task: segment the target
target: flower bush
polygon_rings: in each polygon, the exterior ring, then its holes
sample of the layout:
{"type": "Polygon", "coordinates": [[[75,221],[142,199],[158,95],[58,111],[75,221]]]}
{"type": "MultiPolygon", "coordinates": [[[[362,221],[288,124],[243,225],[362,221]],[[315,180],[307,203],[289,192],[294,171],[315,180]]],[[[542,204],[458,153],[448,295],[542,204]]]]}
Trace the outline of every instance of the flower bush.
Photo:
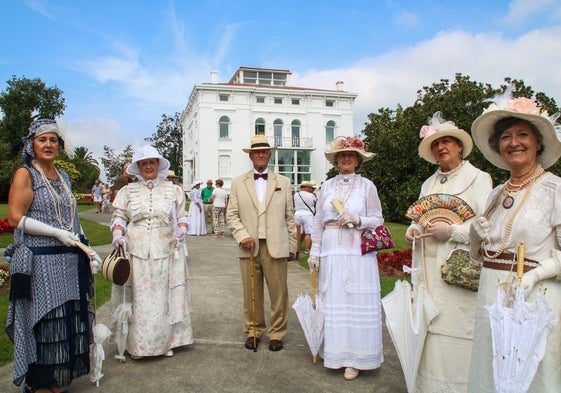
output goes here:
{"type": "Polygon", "coordinates": [[[6,267],[2,266],[0,266],[0,287],[2,287],[10,275],[9,271],[6,267]]]}
{"type": "Polygon", "coordinates": [[[378,263],[379,271],[381,276],[403,276],[407,275],[403,271],[403,265],[411,267],[412,255],[412,248],[402,250],[395,250],[391,252],[381,252],[377,254],[378,259],[378,263]]]}
{"type": "Polygon", "coordinates": [[[0,220],[0,233],[13,233],[14,229],[13,226],[12,228],[8,222],[7,218],[5,219],[0,220]]]}

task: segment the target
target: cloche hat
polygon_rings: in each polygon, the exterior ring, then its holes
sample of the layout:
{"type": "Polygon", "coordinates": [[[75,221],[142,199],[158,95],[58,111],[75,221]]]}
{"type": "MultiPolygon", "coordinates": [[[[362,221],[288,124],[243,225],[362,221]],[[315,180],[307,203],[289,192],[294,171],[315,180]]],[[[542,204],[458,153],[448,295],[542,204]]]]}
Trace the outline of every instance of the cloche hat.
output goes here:
{"type": "Polygon", "coordinates": [[[130,164],[126,170],[128,174],[137,176],[142,177],[138,166],[138,162],[142,160],[153,158],[157,158],[159,160],[158,175],[157,177],[164,179],[168,176],[168,171],[170,166],[170,162],[162,156],[160,154],[153,146],[148,145],[144,145],[136,149],[133,155],[131,166],[130,164]]]}
{"type": "Polygon", "coordinates": [[[337,153],[345,151],[353,151],[358,153],[363,161],[367,161],[371,159],[375,156],[375,153],[367,152],[365,150],[365,146],[364,142],[360,139],[356,137],[345,137],[341,136],[334,139],[331,144],[329,150],[324,153],[326,158],[330,162],[335,165],[336,163],[336,157],[337,153]]]}
{"type": "Polygon", "coordinates": [[[432,152],[431,146],[434,141],[445,136],[449,136],[458,139],[462,144],[462,157],[467,157],[471,152],[473,148],[473,142],[469,134],[465,131],[457,127],[454,122],[444,120],[440,111],[437,111],[429,121],[429,124],[422,126],[419,135],[422,140],[418,147],[418,153],[420,157],[431,163],[436,164],[438,163],[432,152]]]}
{"type": "Polygon", "coordinates": [[[244,152],[248,153],[252,151],[259,150],[276,150],[276,147],[271,147],[269,143],[268,139],[265,135],[259,134],[257,135],[252,136],[251,141],[251,147],[242,149],[244,152]]]}
{"type": "Polygon", "coordinates": [[[510,169],[500,154],[491,148],[489,138],[493,135],[495,125],[499,120],[510,117],[514,117],[529,122],[538,129],[543,139],[542,143],[544,147],[543,153],[537,156],[537,160],[545,170],[555,163],[561,156],[561,143],[556,135],[555,122],[559,116],[559,112],[551,116],[546,111],[539,108],[536,102],[528,98],[523,97],[512,99],[510,96],[510,89],[507,93],[493,99],[494,102],[472,123],[471,131],[475,143],[487,160],[497,167],[506,170],[510,169]]]}

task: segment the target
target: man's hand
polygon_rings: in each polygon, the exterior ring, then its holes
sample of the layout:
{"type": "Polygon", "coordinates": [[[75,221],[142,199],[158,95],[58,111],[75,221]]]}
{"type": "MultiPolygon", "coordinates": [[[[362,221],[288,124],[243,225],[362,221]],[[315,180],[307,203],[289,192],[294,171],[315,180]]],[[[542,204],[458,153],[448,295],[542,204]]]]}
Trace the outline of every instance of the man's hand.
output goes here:
{"type": "Polygon", "coordinates": [[[252,252],[255,247],[255,244],[253,238],[251,237],[247,237],[241,241],[239,245],[242,249],[246,249],[252,252]]]}

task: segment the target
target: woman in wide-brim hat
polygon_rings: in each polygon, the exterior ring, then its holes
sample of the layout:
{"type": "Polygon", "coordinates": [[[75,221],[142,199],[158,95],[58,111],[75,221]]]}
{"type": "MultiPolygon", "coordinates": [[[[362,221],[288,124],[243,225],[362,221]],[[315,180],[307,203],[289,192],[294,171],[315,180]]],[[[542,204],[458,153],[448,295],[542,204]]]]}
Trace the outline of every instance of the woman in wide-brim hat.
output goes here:
{"type": "Polygon", "coordinates": [[[324,359],[324,366],[333,369],[344,368],[344,379],[351,380],[358,377],[360,370],[370,370],[378,368],[383,361],[382,320],[379,274],[376,251],[362,255],[360,236],[362,230],[379,226],[384,222],[381,204],[376,188],[373,182],[355,172],[362,162],[372,159],[374,154],[366,151],[364,142],[356,137],[337,137],[331,144],[324,156],[338,168],[339,174],[323,183],[316,210],[312,231],[312,244],[308,263],[311,269],[319,269],[319,295],[322,301],[325,319],[324,328],[324,343],[319,355],[324,359]],[[339,212],[332,204],[333,199],[339,199],[343,210],[339,212]]]}
{"type": "MultiPolygon", "coordinates": [[[[558,115],[550,116],[532,100],[524,97],[513,99],[504,96],[488,108],[472,123],[472,134],[476,144],[486,158],[496,166],[510,171],[510,179],[494,189],[489,198],[485,214],[473,220],[470,233],[472,257],[483,260],[478,293],[478,304],[470,376],[470,392],[492,392],[494,388],[493,379],[493,359],[490,323],[486,306],[496,303],[497,282],[510,282],[516,272],[515,257],[519,242],[525,243],[525,266],[521,284],[524,288],[527,300],[533,301],[540,287],[547,288],[546,300],[556,316],[561,315],[561,284],[558,280],[561,272],[561,247],[560,243],[561,223],[561,178],[545,170],[556,162],[561,155],[561,142],[557,139],[554,122],[558,115]]],[[[561,329],[555,328],[548,334],[546,351],[528,392],[549,392],[558,391],[561,384],[559,369],[561,362],[561,329]]]]}
{"type": "Polygon", "coordinates": [[[191,190],[189,194],[190,200],[188,230],[187,234],[196,236],[203,235],[207,235],[207,230],[206,217],[200,187],[203,182],[197,179],[192,182],[191,186],[191,190]]]}
{"type": "MultiPolygon", "coordinates": [[[[425,281],[426,288],[439,311],[438,317],[432,320],[425,342],[417,376],[417,388],[422,392],[442,391],[465,392],[467,388],[467,378],[469,371],[469,360],[471,355],[472,323],[475,314],[476,300],[476,293],[460,287],[447,284],[442,278],[441,268],[453,249],[468,249],[467,243],[470,222],[468,220],[460,224],[450,224],[443,222],[429,223],[426,227],[412,221],[406,232],[406,239],[409,243],[416,242],[414,259],[421,265],[424,274],[419,276],[420,281],[425,281]]],[[[492,181],[489,175],[475,167],[465,159],[472,151],[473,145],[470,135],[465,131],[457,127],[454,122],[444,120],[441,112],[436,112],[426,125],[422,126],[420,132],[421,141],[418,148],[419,156],[437,166],[435,173],[423,182],[419,197],[424,197],[430,194],[449,194],[460,197],[478,214],[483,213],[487,197],[492,188],[492,181]]]]}

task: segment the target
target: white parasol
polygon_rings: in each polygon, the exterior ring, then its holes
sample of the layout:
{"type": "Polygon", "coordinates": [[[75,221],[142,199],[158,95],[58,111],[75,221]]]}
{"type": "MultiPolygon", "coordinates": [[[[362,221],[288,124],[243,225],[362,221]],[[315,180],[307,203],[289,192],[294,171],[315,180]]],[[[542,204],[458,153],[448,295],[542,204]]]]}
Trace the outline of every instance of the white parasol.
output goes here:
{"type": "Polygon", "coordinates": [[[103,344],[107,338],[111,335],[110,329],[105,325],[96,323],[93,328],[94,345],[93,352],[93,370],[90,376],[90,381],[96,384],[96,387],[99,387],[99,382],[104,375],[102,372],[102,364],[105,359],[105,353],[103,348],[103,344]]]}
{"type": "Polygon", "coordinates": [[[519,284],[523,274],[524,260],[524,246],[522,242],[518,247],[517,283],[513,285],[508,283],[501,283],[497,289],[497,301],[493,304],[486,307],[489,313],[492,337],[494,392],[499,393],[522,393],[527,392],[533,380],[540,362],[545,354],[547,337],[550,331],[557,322],[551,309],[545,300],[543,291],[539,291],[535,303],[527,303],[524,298],[524,288],[519,284]],[[508,295],[514,291],[514,298],[508,295]]]}
{"type": "Polygon", "coordinates": [[[317,271],[315,268],[312,272],[312,295],[306,294],[299,295],[292,307],[295,310],[313,356],[312,360],[314,364],[317,362],[317,356],[321,345],[323,341],[324,323],[324,316],[321,308],[321,304],[318,296],[317,295],[317,271]]]}
{"type": "Polygon", "coordinates": [[[124,355],[128,333],[128,323],[132,317],[132,303],[126,297],[126,291],[127,283],[121,287],[113,285],[113,288],[119,290],[122,288],[122,300],[115,309],[112,316],[112,320],[115,325],[115,334],[114,339],[117,345],[118,352],[114,357],[121,362],[127,361],[124,355]]]}
{"type": "Polygon", "coordinates": [[[423,284],[417,282],[417,278],[420,268],[416,267],[415,260],[415,245],[417,238],[413,243],[411,278],[413,286],[406,280],[398,280],[395,284],[394,290],[382,299],[382,303],[386,317],[386,324],[395,347],[401,364],[409,393],[416,392],[416,385],[417,373],[430,321],[437,316],[438,311],[429,296],[423,284]]]}

